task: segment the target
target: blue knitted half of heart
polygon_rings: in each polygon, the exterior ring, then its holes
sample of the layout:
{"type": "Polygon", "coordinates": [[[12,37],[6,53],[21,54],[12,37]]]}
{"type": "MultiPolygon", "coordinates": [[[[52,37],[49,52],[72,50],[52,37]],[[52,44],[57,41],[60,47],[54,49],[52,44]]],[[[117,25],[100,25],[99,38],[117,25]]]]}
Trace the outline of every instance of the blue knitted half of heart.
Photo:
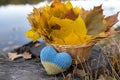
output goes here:
{"type": "Polygon", "coordinates": [[[55,49],[51,46],[47,46],[45,47],[41,50],[40,57],[41,61],[52,62],[54,58],[57,53],[55,49]]]}
{"type": "Polygon", "coordinates": [[[68,53],[62,52],[63,53],[58,53],[55,58],[53,62],[55,64],[60,67],[60,68],[65,69],[69,68],[72,63],[72,59],[70,55],[68,53]]]}
{"type": "Polygon", "coordinates": [[[43,48],[40,54],[41,62],[48,62],[54,64],[64,70],[68,68],[69,68],[72,63],[72,59],[70,55],[69,54],[64,52],[60,53],[57,53],[55,49],[51,46],[45,46],[47,47],[43,48]]]}

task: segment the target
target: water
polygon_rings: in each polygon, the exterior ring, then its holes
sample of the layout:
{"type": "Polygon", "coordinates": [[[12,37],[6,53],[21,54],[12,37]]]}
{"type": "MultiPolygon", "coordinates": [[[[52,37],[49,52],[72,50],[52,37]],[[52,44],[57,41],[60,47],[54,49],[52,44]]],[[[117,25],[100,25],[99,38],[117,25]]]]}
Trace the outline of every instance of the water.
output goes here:
{"type": "MultiPolygon", "coordinates": [[[[40,7],[50,3],[51,2],[43,1],[38,0],[38,2],[34,2],[34,0],[30,0],[35,4],[30,4],[30,2],[22,3],[15,2],[11,3],[13,2],[8,3],[4,4],[6,3],[0,3],[0,51],[3,51],[4,52],[12,50],[15,47],[20,46],[30,41],[24,34],[24,32],[31,28],[30,25],[30,24],[27,19],[27,16],[31,11],[32,13],[33,7],[40,7]]],[[[117,1],[111,0],[112,1],[107,0],[89,1],[90,0],[84,1],[80,0],[76,1],[78,0],[74,1],[72,1],[73,5],[76,6],[76,5],[79,6],[83,7],[88,10],[92,8],[94,7],[92,6],[96,6],[102,4],[103,4],[104,14],[107,16],[114,14],[118,11],[120,11],[120,4],[118,0],[117,1]]],[[[17,0],[15,1],[19,1],[21,0],[17,0]]],[[[117,26],[119,25],[118,23],[117,26]]]]}
{"type": "Polygon", "coordinates": [[[30,41],[25,35],[24,32],[31,28],[29,23],[27,19],[27,16],[31,11],[32,13],[33,7],[43,6],[49,2],[43,1],[45,2],[40,2],[36,4],[27,4],[23,5],[25,4],[16,5],[12,4],[5,5],[0,6],[0,29],[1,27],[0,32],[0,51],[7,52],[5,51],[9,51],[15,47],[20,46],[30,41]]]}

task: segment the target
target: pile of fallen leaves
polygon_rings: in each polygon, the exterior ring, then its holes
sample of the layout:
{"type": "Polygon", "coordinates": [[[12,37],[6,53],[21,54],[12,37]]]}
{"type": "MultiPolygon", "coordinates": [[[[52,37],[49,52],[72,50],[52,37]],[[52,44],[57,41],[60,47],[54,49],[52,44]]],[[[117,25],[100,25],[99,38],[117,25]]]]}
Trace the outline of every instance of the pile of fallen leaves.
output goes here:
{"type": "Polygon", "coordinates": [[[116,14],[105,18],[103,14],[103,12],[102,5],[95,7],[91,10],[90,11],[86,11],[85,9],[78,7],[73,7],[70,1],[71,0],[67,0],[69,1],[65,3],[58,0],[54,0],[52,4],[50,6],[48,5],[44,6],[46,7],[34,8],[32,13],[30,15],[29,13],[28,19],[31,24],[32,28],[32,29],[27,31],[25,34],[26,34],[28,38],[32,39],[34,41],[39,40],[37,39],[42,38],[48,43],[50,43],[64,45],[80,45],[87,44],[94,41],[95,42],[96,42],[102,39],[106,38],[110,36],[114,33],[114,31],[111,27],[118,21],[117,19],[118,13],[116,14]]]}

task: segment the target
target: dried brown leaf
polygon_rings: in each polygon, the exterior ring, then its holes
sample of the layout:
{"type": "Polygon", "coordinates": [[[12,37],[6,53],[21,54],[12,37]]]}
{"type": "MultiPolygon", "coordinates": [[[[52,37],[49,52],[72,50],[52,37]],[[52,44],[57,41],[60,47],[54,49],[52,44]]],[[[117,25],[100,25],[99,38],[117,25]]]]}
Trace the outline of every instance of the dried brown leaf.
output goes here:
{"type": "Polygon", "coordinates": [[[73,20],[75,20],[78,16],[78,14],[77,16],[71,8],[70,12],[69,10],[68,13],[66,13],[63,17],[63,18],[67,18],[73,20]]]}
{"type": "Polygon", "coordinates": [[[13,53],[8,53],[9,60],[12,61],[23,56],[22,54],[17,54],[17,52],[13,53]]]}
{"type": "Polygon", "coordinates": [[[70,73],[62,80],[71,80],[71,73],[70,73]]]}
{"type": "Polygon", "coordinates": [[[80,13],[81,16],[84,21],[85,21],[86,15],[88,14],[88,10],[87,12],[84,8],[81,8],[80,13]]]}
{"type": "Polygon", "coordinates": [[[75,68],[73,72],[76,76],[81,77],[85,77],[86,75],[85,71],[83,70],[81,70],[77,68],[76,69],[75,68]]]}
{"type": "Polygon", "coordinates": [[[21,57],[25,59],[31,59],[32,56],[33,55],[28,52],[24,52],[23,54],[19,54],[16,52],[11,52],[13,53],[8,53],[8,57],[10,61],[12,61],[16,59],[21,57]]]}
{"type": "Polygon", "coordinates": [[[32,58],[32,54],[31,54],[28,52],[24,52],[23,54],[23,58],[26,59],[31,59],[32,58]]]}
{"type": "Polygon", "coordinates": [[[106,29],[106,25],[103,23],[103,19],[104,19],[102,5],[98,6],[93,8],[95,9],[89,11],[85,11],[83,8],[81,11],[81,15],[83,15],[85,16],[82,16],[82,17],[85,22],[88,32],[89,35],[96,35],[105,30],[106,29]],[[83,14],[83,13],[84,13],[85,14],[83,14]]]}
{"type": "Polygon", "coordinates": [[[111,28],[109,29],[108,30],[106,33],[107,36],[111,36],[117,32],[112,28],[111,28]]]}
{"type": "Polygon", "coordinates": [[[40,43],[35,43],[34,46],[36,47],[40,46],[40,43]]]}
{"type": "Polygon", "coordinates": [[[119,12],[115,14],[105,18],[107,27],[106,31],[107,30],[108,31],[114,24],[118,22],[118,18],[117,20],[119,12]]]}

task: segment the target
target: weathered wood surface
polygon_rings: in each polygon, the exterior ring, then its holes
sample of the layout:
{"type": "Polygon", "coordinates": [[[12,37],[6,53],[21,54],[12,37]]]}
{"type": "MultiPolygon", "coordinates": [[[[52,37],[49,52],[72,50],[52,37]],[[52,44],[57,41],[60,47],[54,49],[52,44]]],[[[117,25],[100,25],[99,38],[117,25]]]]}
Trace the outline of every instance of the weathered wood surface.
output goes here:
{"type": "MultiPolygon", "coordinates": [[[[0,56],[0,80],[63,80],[63,79],[62,75],[52,76],[48,76],[42,66],[40,62],[37,63],[35,60],[36,59],[26,60],[22,59],[18,59],[12,62],[7,60],[2,56],[0,56]]],[[[102,68],[108,65],[108,63],[103,55],[101,51],[98,47],[95,46],[92,51],[91,55],[88,61],[87,62],[90,67],[92,71],[96,71],[98,68],[98,71],[99,73],[99,68],[100,70],[101,72],[102,70],[100,68],[102,68]]],[[[75,80],[80,80],[80,78],[76,78],[75,80]]]]}

